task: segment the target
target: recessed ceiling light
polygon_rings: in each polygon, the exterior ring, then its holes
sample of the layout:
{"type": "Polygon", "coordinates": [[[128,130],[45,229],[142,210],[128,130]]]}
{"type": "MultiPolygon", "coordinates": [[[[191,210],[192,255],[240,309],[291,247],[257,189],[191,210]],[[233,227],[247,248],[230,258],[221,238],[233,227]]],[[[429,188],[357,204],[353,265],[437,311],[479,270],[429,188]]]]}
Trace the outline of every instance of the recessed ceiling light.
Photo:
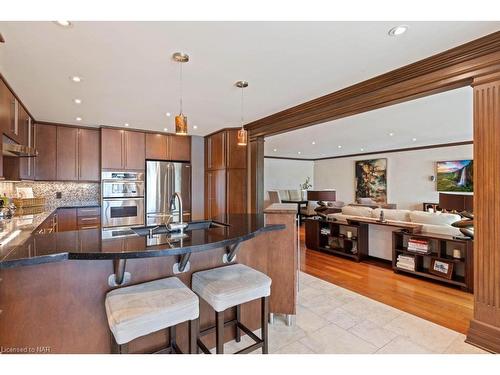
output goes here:
{"type": "Polygon", "coordinates": [[[273,152],[277,152],[277,149],[275,148],[274,147],[273,152]]]}
{"type": "Polygon", "coordinates": [[[163,129],[166,133],[168,129],[166,128],[163,129]]]}
{"type": "Polygon", "coordinates": [[[340,149],[342,148],[342,145],[339,145],[337,146],[339,150],[340,149]]]}
{"type": "Polygon", "coordinates": [[[391,132],[390,131],[389,136],[393,137],[391,136],[394,136],[394,134],[395,133],[391,132]]]}
{"type": "Polygon", "coordinates": [[[300,156],[301,152],[300,151],[296,153],[298,153],[300,156]]]}
{"type": "Polygon", "coordinates": [[[70,78],[72,81],[77,83],[82,81],[82,78],[79,76],[71,76],[70,78]]]}
{"type": "Polygon", "coordinates": [[[54,21],[54,23],[62,27],[63,27],[67,28],[72,26],[72,23],[69,21],[65,20],[62,20],[58,21],[54,21]]]}
{"type": "Polygon", "coordinates": [[[125,123],[124,126],[127,127],[129,126],[129,123],[125,123]]]}
{"type": "Polygon", "coordinates": [[[417,141],[417,138],[412,138],[412,141],[415,142],[417,141]]]}
{"type": "Polygon", "coordinates": [[[169,113],[168,111],[166,114],[167,117],[170,117],[171,115],[170,111],[169,113]]]}
{"type": "Polygon", "coordinates": [[[82,117],[76,117],[76,121],[82,121],[82,117]]]}
{"type": "Polygon", "coordinates": [[[315,145],[317,143],[314,141],[312,141],[312,145],[315,145]]]}
{"type": "Polygon", "coordinates": [[[197,129],[198,128],[195,124],[193,127],[193,129],[197,129]]]}
{"type": "Polygon", "coordinates": [[[389,30],[388,33],[389,36],[398,36],[404,33],[408,30],[409,27],[406,25],[401,25],[394,27],[389,30]]]}
{"type": "Polygon", "coordinates": [[[363,152],[364,150],[364,148],[359,148],[361,149],[359,150],[363,152]]]}
{"type": "Polygon", "coordinates": [[[77,98],[76,98],[73,100],[75,104],[81,104],[82,102],[82,100],[77,98]]]}

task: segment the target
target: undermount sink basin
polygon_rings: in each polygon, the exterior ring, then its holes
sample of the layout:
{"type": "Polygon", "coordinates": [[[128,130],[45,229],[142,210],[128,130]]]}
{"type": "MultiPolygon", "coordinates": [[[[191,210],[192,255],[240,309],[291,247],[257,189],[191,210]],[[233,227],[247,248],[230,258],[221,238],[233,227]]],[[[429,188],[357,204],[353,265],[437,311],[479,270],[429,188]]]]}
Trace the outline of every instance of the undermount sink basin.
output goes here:
{"type": "MultiPolygon", "coordinates": [[[[169,229],[168,230],[164,224],[160,226],[153,226],[139,227],[131,228],[136,234],[142,236],[146,236],[150,235],[150,232],[153,228],[152,234],[155,235],[172,233],[169,229]]],[[[227,225],[217,223],[210,220],[199,221],[189,222],[187,227],[183,231],[187,231],[203,229],[218,228],[224,227],[227,225]]]]}

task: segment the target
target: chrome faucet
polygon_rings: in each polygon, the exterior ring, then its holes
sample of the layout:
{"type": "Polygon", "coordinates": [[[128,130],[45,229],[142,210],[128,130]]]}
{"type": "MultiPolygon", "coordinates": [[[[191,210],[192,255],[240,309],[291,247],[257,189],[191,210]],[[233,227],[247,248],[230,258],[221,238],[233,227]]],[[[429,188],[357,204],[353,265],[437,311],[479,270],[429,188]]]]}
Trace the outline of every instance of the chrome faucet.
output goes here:
{"type": "Polygon", "coordinates": [[[177,197],[179,201],[179,223],[182,224],[183,222],[183,203],[182,198],[180,193],[176,192],[175,191],[172,195],[170,202],[170,208],[172,211],[175,207],[175,198],[177,197]]]}

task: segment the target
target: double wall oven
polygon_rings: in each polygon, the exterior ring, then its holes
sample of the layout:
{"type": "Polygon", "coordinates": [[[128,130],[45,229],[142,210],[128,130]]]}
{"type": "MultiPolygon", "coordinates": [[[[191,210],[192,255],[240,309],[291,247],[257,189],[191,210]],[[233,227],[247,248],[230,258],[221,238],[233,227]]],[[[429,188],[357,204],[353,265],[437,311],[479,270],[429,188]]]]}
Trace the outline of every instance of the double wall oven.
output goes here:
{"type": "Polygon", "coordinates": [[[139,226],[144,224],[144,173],[140,172],[120,171],[104,171],[102,175],[102,224],[104,228],[120,227],[139,226]]]}

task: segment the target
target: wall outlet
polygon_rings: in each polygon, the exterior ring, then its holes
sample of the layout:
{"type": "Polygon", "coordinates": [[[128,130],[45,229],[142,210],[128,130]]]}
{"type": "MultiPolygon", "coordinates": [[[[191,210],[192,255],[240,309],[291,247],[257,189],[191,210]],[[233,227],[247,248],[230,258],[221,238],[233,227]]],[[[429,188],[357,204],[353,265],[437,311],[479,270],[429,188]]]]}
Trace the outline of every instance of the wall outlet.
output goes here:
{"type": "Polygon", "coordinates": [[[56,199],[61,199],[62,197],[62,192],[56,192],[56,199]]]}

